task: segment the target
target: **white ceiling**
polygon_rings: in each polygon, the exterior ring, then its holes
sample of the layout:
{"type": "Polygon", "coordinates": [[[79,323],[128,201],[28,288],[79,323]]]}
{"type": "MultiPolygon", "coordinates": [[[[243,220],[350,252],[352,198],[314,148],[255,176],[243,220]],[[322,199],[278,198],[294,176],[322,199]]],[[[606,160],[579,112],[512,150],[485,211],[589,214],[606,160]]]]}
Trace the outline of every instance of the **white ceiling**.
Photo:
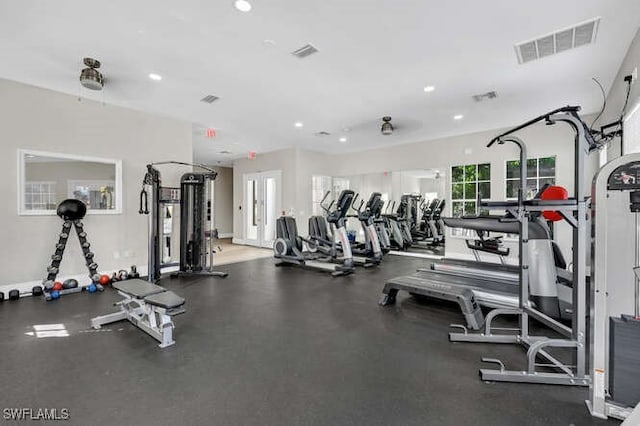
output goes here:
{"type": "Polygon", "coordinates": [[[254,9],[248,14],[233,9],[232,0],[201,1],[115,0],[99,3],[76,0],[5,0],[0,3],[0,77],[149,112],[193,121],[195,161],[229,164],[232,159],[245,157],[250,150],[261,152],[295,146],[331,153],[347,152],[496,128],[513,124],[563,104],[581,104],[587,113],[599,110],[602,96],[591,78],[596,76],[608,91],[640,22],[640,0],[542,0],[526,2],[509,0],[458,1],[426,0],[251,0],[254,9]],[[519,66],[513,45],[598,16],[602,17],[596,43],[519,66]],[[97,94],[81,88],[77,80],[84,55],[102,60],[107,86],[97,94]],[[398,130],[386,138],[379,133],[380,117],[391,114],[398,130]],[[310,42],[321,52],[300,60],[289,53],[310,42]],[[471,95],[497,90],[498,99],[475,104],[471,95]],[[198,101],[208,93],[221,97],[212,105],[198,101]],[[204,137],[207,126],[217,129],[215,140],[204,137]],[[146,77],[151,71],[162,75],[163,81],[155,82],[146,77]],[[423,91],[426,84],[437,88],[430,94],[423,91]],[[332,133],[327,137],[313,136],[321,130],[332,133]],[[463,120],[453,121],[454,114],[464,114],[463,120]],[[304,128],[294,128],[295,121],[303,121],[304,128]],[[349,138],[346,143],[337,142],[340,135],[349,138]]]}

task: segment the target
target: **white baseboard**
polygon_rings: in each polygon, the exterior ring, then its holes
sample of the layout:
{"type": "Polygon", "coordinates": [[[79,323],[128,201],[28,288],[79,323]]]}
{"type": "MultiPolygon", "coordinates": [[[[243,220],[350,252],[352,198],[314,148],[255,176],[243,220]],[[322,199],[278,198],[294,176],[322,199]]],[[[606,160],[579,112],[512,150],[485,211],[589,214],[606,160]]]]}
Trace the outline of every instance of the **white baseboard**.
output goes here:
{"type": "Polygon", "coordinates": [[[233,237],[232,242],[233,244],[237,244],[244,245],[245,243],[246,242],[242,239],[233,237]]]}
{"type": "Polygon", "coordinates": [[[421,258],[429,259],[440,260],[444,257],[443,256],[435,255],[424,253],[409,252],[390,250],[389,254],[408,257],[421,258]]]}
{"type": "Polygon", "coordinates": [[[230,233],[219,233],[218,238],[222,239],[223,238],[233,238],[233,234],[232,232],[230,233]]]}
{"type": "MultiPolygon", "coordinates": [[[[16,289],[22,292],[30,292],[34,286],[40,286],[44,283],[41,278],[40,280],[36,280],[0,285],[0,292],[4,293],[6,298],[10,290],[16,289]]],[[[56,277],[56,281],[62,282],[68,279],[76,279],[79,283],[80,287],[91,283],[87,273],[85,273],[70,275],[59,275],[56,277]]],[[[138,273],[142,276],[146,276],[148,270],[147,265],[142,265],[137,267],[138,273]]],[[[99,275],[105,274],[111,276],[113,272],[118,272],[116,271],[98,271],[99,275]]],[[[168,268],[166,272],[171,271],[168,268]]],[[[177,266],[174,270],[178,270],[177,266]]],[[[125,268],[121,268],[124,269],[129,269],[125,268]]]]}

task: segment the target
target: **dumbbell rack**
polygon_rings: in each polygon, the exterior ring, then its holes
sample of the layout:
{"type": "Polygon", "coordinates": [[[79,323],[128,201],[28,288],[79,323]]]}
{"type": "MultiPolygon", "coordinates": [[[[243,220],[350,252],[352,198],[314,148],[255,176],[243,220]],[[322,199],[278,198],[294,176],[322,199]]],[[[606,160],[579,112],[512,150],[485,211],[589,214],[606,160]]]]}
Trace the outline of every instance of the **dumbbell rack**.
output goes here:
{"type": "MultiPolygon", "coordinates": [[[[80,219],[75,220],[64,220],[55,251],[51,258],[52,258],[51,264],[47,269],[48,275],[44,282],[52,282],[56,279],[62,259],[70,234],[72,226],[74,228],[78,237],[89,272],[89,276],[92,277],[96,275],[98,266],[94,261],[94,253],[90,251],[90,244],[87,240],[87,235],[83,228],[83,224],[80,219]]],[[[44,291],[49,291],[46,287],[44,291]]]]}

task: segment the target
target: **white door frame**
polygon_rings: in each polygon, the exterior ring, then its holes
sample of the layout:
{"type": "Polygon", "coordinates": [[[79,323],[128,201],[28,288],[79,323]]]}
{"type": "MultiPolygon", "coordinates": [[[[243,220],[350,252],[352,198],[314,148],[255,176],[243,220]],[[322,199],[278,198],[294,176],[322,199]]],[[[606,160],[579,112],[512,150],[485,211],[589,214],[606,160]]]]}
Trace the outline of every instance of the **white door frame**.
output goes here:
{"type": "Polygon", "coordinates": [[[274,170],[270,171],[243,174],[243,199],[242,203],[243,209],[243,230],[244,244],[260,247],[272,248],[273,240],[266,240],[264,235],[265,231],[265,223],[266,209],[264,187],[266,180],[271,178],[275,179],[276,185],[276,190],[274,215],[271,219],[274,223],[282,209],[282,187],[281,170],[274,170]],[[257,189],[256,196],[258,204],[256,211],[257,235],[255,239],[248,238],[248,226],[247,222],[249,209],[253,207],[248,204],[248,200],[247,185],[249,180],[255,180],[257,183],[257,189]]]}

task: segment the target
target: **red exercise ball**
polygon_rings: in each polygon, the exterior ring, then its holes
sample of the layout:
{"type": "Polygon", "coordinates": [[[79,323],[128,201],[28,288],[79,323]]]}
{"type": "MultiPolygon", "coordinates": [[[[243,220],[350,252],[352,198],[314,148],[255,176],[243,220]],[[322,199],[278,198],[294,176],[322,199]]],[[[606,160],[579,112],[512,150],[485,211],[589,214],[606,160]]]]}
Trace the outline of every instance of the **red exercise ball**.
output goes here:
{"type": "Polygon", "coordinates": [[[100,276],[99,283],[104,286],[109,285],[111,282],[111,277],[108,275],[105,274],[100,276]]]}
{"type": "MultiPolygon", "coordinates": [[[[565,187],[559,186],[549,186],[541,195],[541,200],[564,200],[568,199],[568,192],[565,187]]],[[[543,211],[543,215],[546,220],[551,221],[559,221],[563,219],[562,215],[556,211],[543,211]]]]}
{"type": "Polygon", "coordinates": [[[63,289],[63,284],[60,282],[55,282],[52,288],[52,290],[57,291],[59,291],[63,289]]]}

